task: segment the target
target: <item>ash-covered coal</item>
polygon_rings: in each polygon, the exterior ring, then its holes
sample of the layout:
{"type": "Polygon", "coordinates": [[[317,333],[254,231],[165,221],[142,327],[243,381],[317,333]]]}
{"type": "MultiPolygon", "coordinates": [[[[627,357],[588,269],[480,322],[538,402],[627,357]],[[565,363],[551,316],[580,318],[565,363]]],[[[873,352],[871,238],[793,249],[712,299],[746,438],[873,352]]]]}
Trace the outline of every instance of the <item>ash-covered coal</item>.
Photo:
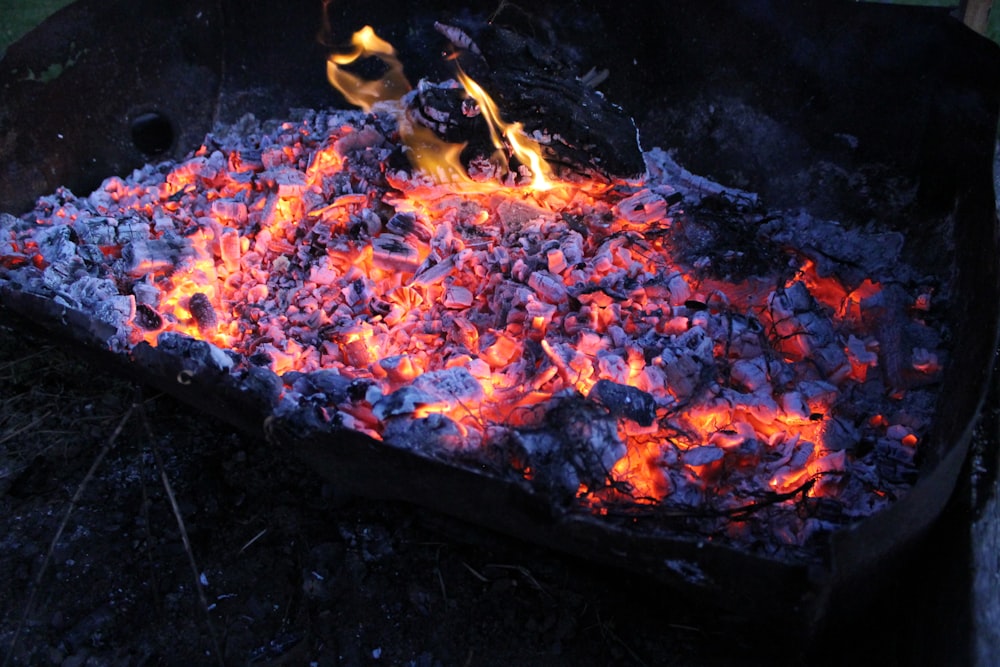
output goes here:
{"type": "Polygon", "coordinates": [[[220,129],[184,162],[148,165],[125,178],[113,177],[85,198],[61,188],[23,216],[0,218],[0,289],[33,292],[113,326],[107,347],[153,364],[153,349],[183,356],[192,370],[255,387],[259,410],[307,429],[348,429],[440,460],[483,461],[492,474],[530,484],[565,509],[597,513],[639,512],[685,518],[685,530],[768,552],[808,542],[887,506],[913,483],[920,441],[933,415],[935,387],[947,358],[937,304],[947,293],[947,282],[901,262],[899,234],[872,227],[850,228],[795,212],[765,211],[754,196],[688,173],[660,149],[646,153],[647,176],[633,180],[575,177],[535,190],[523,168],[497,181],[496,170],[472,168],[472,176],[440,184],[402,162],[396,110],[376,106],[373,112],[309,111],[292,120],[220,129]]]}

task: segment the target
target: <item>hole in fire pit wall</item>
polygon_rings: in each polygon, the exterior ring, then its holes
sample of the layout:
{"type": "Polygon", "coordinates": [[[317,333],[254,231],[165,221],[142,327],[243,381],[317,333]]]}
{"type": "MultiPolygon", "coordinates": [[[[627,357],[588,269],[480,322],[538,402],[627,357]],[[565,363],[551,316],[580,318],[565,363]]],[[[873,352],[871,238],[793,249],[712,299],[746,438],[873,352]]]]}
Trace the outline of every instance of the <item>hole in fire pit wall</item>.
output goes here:
{"type": "Polygon", "coordinates": [[[175,136],[174,129],[168,118],[163,114],[157,111],[148,111],[134,118],[130,125],[132,141],[135,147],[147,157],[152,157],[164,154],[173,146],[175,136]]]}

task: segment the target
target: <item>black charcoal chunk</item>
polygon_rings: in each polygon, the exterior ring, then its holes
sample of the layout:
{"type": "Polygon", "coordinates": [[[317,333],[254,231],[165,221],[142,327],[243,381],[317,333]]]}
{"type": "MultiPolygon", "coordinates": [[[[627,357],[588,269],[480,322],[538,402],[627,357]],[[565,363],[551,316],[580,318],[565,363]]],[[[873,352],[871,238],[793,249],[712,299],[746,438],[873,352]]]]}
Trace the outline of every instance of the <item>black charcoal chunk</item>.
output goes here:
{"type": "Polygon", "coordinates": [[[208,369],[228,372],[234,365],[234,360],[231,354],[214,345],[204,341],[193,339],[188,336],[174,332],[163,332],[157,338],[157,347],[163,352],[180,359],[186,359],[194,362],[194,366],[184,364],[196,375],[208,369]]]}
{"type": "Polygon", "coordinates": [[[532,469],[533,483],[551,495],[554,501],[568,502],[575,497],[581,484],[592,490],[602,488],[607,485],[611,468],[627,451],[619,437],[617,422],[607,410],[591,401],[576,396],[559,400],[545,415],[543,424],[535,428],[514,430],[510,438],[520,457],[532,469]]]}
{"type": "Polygon", "coordinates": [[[280,377],[269,369],[255,366],[249,366],[246,373],[240,381],[240,388],[250,396],[255,398],[264,405],[272,407],[278,405],[284,386],[280,377]]]}
{"type": "Polygon", "coordinates": [[[457,424],[445,415],[433,413],[426,417],[414,418],[407,415],[388,418],[382,435],[385,442],[398,447],[426,452],[433,455],[442,452],[456,452],[462,450],[466,440],[457,424]]]}
{"type": "Polygon", "coordinates": [[[405,236],[409,234],[414,230],[415,224],[415,216],[408,213],[397,213],[386,224],[387,229],[392,232],[401,236],[405,236]]]}
{"type": "Polygon", "coordinates": [[[155,331],[163,328],[163,321],[161,316],[151,306],[144,304],[137,304],[134,320],[135,324],[146,331],[155,331]]]}
{"type": "Polygon", "coordinates": [[[404,387],[384,397],[373,405],[373,412],[377,418],[384,420],[390,417],[412,414],[418,407],[436,403],[437,399],[433,396],[412,386],[404,386],[404,387]]]}
{"type": "Polygon", "coordinates": [[[639,389],[629,386],[602,379],[595,384],[588,397],[605,406],[614,417],[628,419],[635,422],[641,426],[650,426],[656,420],[656,404],[652,395],[639,389]]]}
{"type": "MultiPolygon", "coordinates": [[[[329,403],[336,404],[349,400],[349,390],[352,380],[333,370],[320,370],[301,375],[295,379],[293,388],[305,396],[320,394],[324,395],[329,403]]],[[[285,380],[288,380],[287,374],[285,380]]]]}

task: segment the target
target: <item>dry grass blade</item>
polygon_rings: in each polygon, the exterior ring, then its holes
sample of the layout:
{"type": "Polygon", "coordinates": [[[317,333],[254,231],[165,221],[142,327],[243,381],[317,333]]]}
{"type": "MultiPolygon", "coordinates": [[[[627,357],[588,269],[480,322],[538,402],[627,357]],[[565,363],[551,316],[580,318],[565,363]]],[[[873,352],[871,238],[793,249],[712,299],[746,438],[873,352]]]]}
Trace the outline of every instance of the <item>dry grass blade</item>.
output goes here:
{"type": "Polygon", "coordinates": [[[484,583],[489,583],[491,580],[479,572],[470,565],[463,561],[462,564],[475,578],[484,583]]]}
{"type": "Polygon", "coordinates": [[[245,552],[248,548],[261,538],[269,531],[265,528],[260,531],[247,542],[242,546],[239,552],[241,554],[245,552]]]}
{"type": "Polygon", "coordinates": [[[222,646],[212,621],[209,604],[201,581],[200,570],[197,564],[183,517],[178,504],[151,427],[145,414],[140,388],[136,386],[136,395],[132,408],[138,412],[158,469],[164,490],[168,498],[177,524],[193,575],[195,588],[198,592],[199,600],[206,617],[207,626],[213,647],[213,651],[217,662],[221,667],[225,667],[225,661],[222,650],[222,646]]]}
{"type": "Polygon", "coordinates": [[[615,631],[613,626],[613,622],[606,622],[602,619],[599,611],[597,611],[597,619],[601,633],[605,640],[618,645],[630,656],[634,663],[642,667],[647,667],[648,663],[641,658],[615,631]]]}
{"type": "Polygon", "coordinates": [[[7,433],[2,437],[0,437],[0,445],[1,445],[26,432],[32,429],[46,420],[52,413],[49,411],[44,413],[27,424],[7,433]]]}
{"type": "Polygon", "coordinates": [[[519,565],[513,565],[490,563],[487,567],[517,572],[535,589],[551,600],[555,600],[538,581],[526,567],[519,565]]]}

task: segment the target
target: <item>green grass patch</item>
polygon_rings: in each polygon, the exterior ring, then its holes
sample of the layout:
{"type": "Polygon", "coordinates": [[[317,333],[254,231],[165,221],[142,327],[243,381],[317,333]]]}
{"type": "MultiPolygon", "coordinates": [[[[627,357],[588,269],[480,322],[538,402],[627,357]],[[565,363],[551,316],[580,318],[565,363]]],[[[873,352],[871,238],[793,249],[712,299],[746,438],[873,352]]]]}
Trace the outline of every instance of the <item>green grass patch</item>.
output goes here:
{"type": "Polygon", "coordinates": [[[71,0],[0,0],[0,57],[7,47],[32,29],[49,16],[59,9],[69,4],[71,0]]]}

